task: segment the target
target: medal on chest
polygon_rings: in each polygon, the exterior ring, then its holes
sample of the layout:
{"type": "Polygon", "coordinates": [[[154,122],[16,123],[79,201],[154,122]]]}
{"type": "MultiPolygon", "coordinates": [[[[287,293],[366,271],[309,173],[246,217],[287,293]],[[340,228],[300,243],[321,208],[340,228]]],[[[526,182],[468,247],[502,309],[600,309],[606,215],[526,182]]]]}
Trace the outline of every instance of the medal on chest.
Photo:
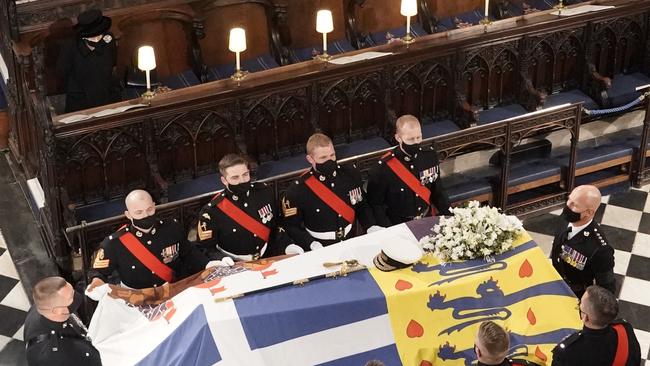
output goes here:
{"type": "Polygon", "coordinates": [[[270,222],[273,218],[272,208],[270,204],[265,205],[265,206],[258,210],[258,214],[263,224],[270,222]]]}
{"type": "Polygon", "coordinates": [[[420,171],[419,176],[421,184],[422,185],[426,185],[434,182],[437,178],[439,174],[439,170],[438,166],[434,166],[429,168],[422,171],[420,171]]]}
{"type": "Polygon", "coordinates": [[[179,245],[178,243],[170,245],[164,248],[161,252],[162,259],[165,264],[172,262],[177,256],[178,255],[179,245]]]}
{"type": "Polygon", "coordinates": [[[562,250],[560,254],[560,258],[566,263],[580,271],[584,270],[587,261],[587,257],[582,254],[573,248],[567,245],[562,245],[562,250]]]}
{"type": "Polygon", "coordinates": [[[349,191],[349,193],[348,193],[351,204],[354,205],[357,203],[362,201],[363,197],[362,193],[362,189],[359,187],[349,191]]]}

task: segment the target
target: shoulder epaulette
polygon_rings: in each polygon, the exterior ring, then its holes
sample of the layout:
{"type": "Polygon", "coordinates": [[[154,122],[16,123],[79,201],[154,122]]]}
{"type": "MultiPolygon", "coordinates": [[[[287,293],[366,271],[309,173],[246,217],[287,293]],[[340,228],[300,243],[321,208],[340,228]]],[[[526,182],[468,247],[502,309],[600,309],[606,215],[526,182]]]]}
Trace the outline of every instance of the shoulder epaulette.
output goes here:
{"type": "Polygon", "coordinates": [[[559,351],[563,351],[564,350],[581,338],[582,332],[576,332],[566,337],[557,344],[553,350],[553,352],[559,351]]]}

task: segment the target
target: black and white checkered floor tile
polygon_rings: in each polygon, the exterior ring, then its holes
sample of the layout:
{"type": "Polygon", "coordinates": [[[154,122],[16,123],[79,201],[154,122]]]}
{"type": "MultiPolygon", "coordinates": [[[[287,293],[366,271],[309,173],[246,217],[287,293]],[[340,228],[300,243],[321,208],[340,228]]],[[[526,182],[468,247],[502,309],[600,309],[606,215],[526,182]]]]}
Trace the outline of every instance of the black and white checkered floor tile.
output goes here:
{"type": "MultiPolygon", "coordinates": [[[[620,315],[632,323],[641,346],[642,356],[646,360],[650,359],[650,193],[650,184],[639,189],[631,189],[627,192],[617,193],[603,197],[596,219],[601,225],[608,241],[615,249],[615,269],[618,285],[618,294],[620,301],[620,315]]],[[[25,365],[24,352],[24,343],[22,337],[24,319],[29,306],[29,302],[17,275],[15,267],[0,231],[0,320],[0,366],[9,365],[25,365]]],[[[550,252],[554,233],[563,222],[558,216],[562,210],[557,210],[548,214],[528,219],[524,222],[524,226],[547,254],[550,252]]],[[[645,361],[645,366],[650,366],[650,361],[645,361]]]]}
{"type": "Polygon", "coordinates": [[[10,365],[13,366],[26,364],[24,357],[23,326],[26,314],[29,309],[30,305],[22,285],[20,281],[13,262],[1,232],[0,230],[0,320],[0,366],[10,365]]]}
{"type": "MultiPolygon", "coordinates": [[[[616,193],[604,197],[595,218],[600,224],[607,240],[615,249],[615,270],[621,317],[629,321],[634,327],[641,346],[642,358],[650,360],[650,198],[650,184],[638,189],[633,188],[626,192],[616,193]]],[[[558,217],[562,210],[560,209],[545,215],[529,219],[524,221],[524,226],[547,255],[551,248],[554,234],[559,227],[567,224],[558,217]]],[[[650,366],[650,361],[645,361],[645,366],[650,366]]]]}

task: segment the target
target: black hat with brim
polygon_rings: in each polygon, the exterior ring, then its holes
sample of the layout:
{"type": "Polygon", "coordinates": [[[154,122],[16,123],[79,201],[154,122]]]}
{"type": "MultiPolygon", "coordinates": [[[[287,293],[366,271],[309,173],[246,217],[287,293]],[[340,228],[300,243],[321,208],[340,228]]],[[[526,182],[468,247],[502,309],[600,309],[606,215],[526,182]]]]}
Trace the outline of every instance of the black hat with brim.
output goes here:
{"type": "Polygon", "coordinates": [[[77,24],[75,28],[79,36],[84,38],[97,36],[105,33],[110,29],[112,22],[111,18],[105,16],[104,17],[100,9],[91,9],[80,14],[77,18],[77,24]]]}

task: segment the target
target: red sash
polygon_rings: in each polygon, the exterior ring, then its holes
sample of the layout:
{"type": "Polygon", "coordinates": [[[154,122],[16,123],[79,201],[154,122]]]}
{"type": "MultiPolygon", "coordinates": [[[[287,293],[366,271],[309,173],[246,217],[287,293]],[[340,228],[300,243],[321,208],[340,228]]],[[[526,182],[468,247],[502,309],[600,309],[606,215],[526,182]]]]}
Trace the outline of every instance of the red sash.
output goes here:
{"type": "MultiPolygon", "coordinates": [[[[415,194],[426,202],[431,207],[430,199],[431,193],[429,189],[421,184],[419,180],[396,158],[394,157],[386,162],[387,166],[396,174],[398,178],[404,182],[415,194]]],[[[432,207],[432,216],[437,215],[435,208],[436,207],[432,207]]]]}
{"type": "Polygon", "coordinates": [[[355,219],[355,210],[351,207],[338,196],[319,181],[312,175],[307,179],[305,181],[306,186],[322,200],[326,204],[347,221],[351,224],[353,224],[355,219]]]}
{"type": "Polygon", "coordinates": [[[221,211],[233,220],[249,231],[265,241],[268,242],[270,237],[270,229],[249,215],[234,204],[224,196],[222,200],[216,205],[221,211]]]}
{"type": "Polygon", "coordinates": [[[155,274],[155,275],[169,283],[171,283],[173,279],[173,270],[163,263],[152,253],[131,233],[128,232],[118,238],[129,252],[135,256],[141,263],[155,274]]]}
{"type": "Polygon", "coordinates": [[[616,353],[612,366],[625,366],[627,362],[628,358],[628,338],[627,333],[625,327],[621,324],[614,324],[613,327],[617,334],[618,341],[616,353]]]}

